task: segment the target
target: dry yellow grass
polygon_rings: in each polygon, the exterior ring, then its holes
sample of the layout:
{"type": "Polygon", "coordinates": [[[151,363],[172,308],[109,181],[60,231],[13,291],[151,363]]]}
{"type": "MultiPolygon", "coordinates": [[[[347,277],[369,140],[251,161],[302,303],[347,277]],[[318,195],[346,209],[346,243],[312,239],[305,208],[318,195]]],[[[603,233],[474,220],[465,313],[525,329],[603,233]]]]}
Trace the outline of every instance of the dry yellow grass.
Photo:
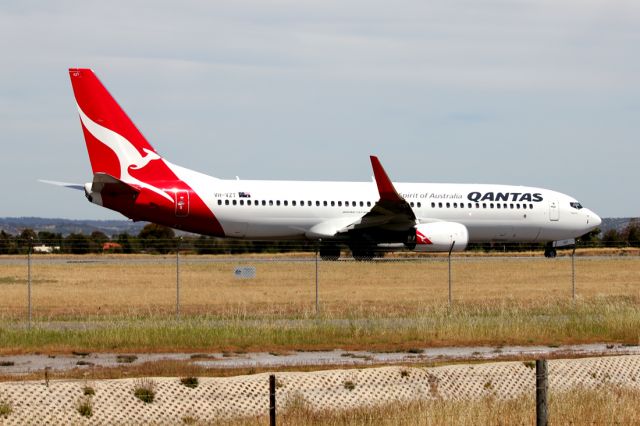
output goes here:
{"type": "MultiPolygon", "coordinates": [[[[87,257],[65,257],[70,263],[46,263],[36,256],[32,269],[33,284],[32,291],[33,311],[35,318],[48,319],[90,316],[107,317],[114,315],[146,316],[174,313],[176,300],[176,271],[172,256],[122,257],[126,263],[82,263],[87,257]]],[[[276,263],[236,260],[221,262],[200,263],[207,258],[198,256],[182,256],[180,282],[181,313],[186,314],[209,314],[227,316],[299,315],[315,312],[315,266],[313,262],[294,262],[283,259],[276,263]],[[240,265],[256,266],[256,279],[240,280],[233,276],[233,268],[240,265]]],[[[405,315],[420,312],[427,307],[446,305],[448,294],[447,262],[441,258],[428,258],[422,261],[346,262],[319,262],[320,303],[323,312],[338,315],[352,314],[405,315]]],[[[453,302],[492,304],[514,303],[525,306],[533,306],[553,300],[569,300],[571,296],[571,260],[567,257],[550,260],[539,258],[453,257],[453,302]]],[[[578,297],[584,300],[596,297],[623,297],[640,301],[640,256],[619,256],[602,258],[576,257],[576,289],[578,297]]],[[[1,315],[6,319],[23,318],[27,307],[26,264],[4,264],[0,267],[1,315]]]]}
{"type": "Polygon", "coordinates": [[[542,258],[460,257],[453,260],[453,307],[447,306],[447,262],[440,257],[376,262],[319,262],[321,315],[315,315],[315,264],[281,256],[278,262],[184,256],[181,268],[181,321],[175,321],[175,257],[154,256],[36,258],[33,267],[33,307],[35,330],[24,329],[27,307],[26,264],[6,262],[0,265],[0,353],[20,353],[32,351],[67,352],[78,349],[93,351],[271,351],[331,349],[338,347],[349,349],[399,350],[429,346],[533,344],[549,345],[598,342],[639,343],[640,315],[636,305],[640,299],[640,257],[576,257],[577,301],[571,300],[571,258],[549,260],[542,258]],[[244,281],[234,277],[234,268],[241,265],[255,265],[258,277],[244,281]]]}
{"type": "MultiPolygon", "coordinates": [[[[337,426],[360,425],[403,425],[407,426],[428,425],[524,425],[535,424],[536,418],[534,396],[530,395],[508,400],[502,400],[490,397],[473,401],[430,400],[411,403],[397,403],[384,406],[366,407],[349,410],[335,410],[315,411],[309,408],[303,398],[294,399],[290,404],[282,409],[278,417],[278,425],[318,425],[337,426]]],[[[636,409],[640,403],[640,390],[614,386],[603,386],[595,389],[578,388],[562,393],[551,393],[548,418],[551,424],[598,425],[631,425],[640,423],[640,412],[636,409]]],[[[229,426],[242,425],[260,425],[268,423],[268,416],[263,416],[256,418],[247,418],[209,423],[229,426]]]]}

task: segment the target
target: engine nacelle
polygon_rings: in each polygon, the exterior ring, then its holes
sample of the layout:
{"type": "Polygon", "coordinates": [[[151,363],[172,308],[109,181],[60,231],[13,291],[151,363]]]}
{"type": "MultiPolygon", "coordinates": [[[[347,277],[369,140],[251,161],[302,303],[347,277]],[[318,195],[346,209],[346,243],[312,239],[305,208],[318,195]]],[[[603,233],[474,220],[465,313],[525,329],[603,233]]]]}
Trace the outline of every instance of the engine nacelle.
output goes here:
{"type": "Polygon", "coordinates": [[[452,242],[456,241],[452,251],[464,251],[468,243],[469,238],[467,229],[464,225],[454,222],[436,222],[416,225],[414,229],[415,235],[415,246],[413,250],[419,252],[448,252],[451,247],[452,242]]]}

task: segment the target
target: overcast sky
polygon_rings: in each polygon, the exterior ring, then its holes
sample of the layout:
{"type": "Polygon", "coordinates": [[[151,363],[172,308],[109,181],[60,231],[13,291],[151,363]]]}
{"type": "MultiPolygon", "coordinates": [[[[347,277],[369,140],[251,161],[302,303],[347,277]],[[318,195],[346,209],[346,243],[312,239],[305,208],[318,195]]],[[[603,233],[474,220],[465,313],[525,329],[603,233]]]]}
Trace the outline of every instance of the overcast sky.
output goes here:
{"type": "Polygon", "coordinates": [[[72,66],[92,68],[158,152],[177,164],[222,178],[370,181],[369,154],[377,154],[393,180],[408,182],[475,182],[540,186],[573,195],[603,217],[639,216],[638,170],[640,124],[640,3],[636,0],[559,0],[273,1],[125,1],[21,1],[0,3],[0,128],[2,132],[2,160],[0,170],[0,216],[27,216],[104,219],[124,216],[88,203],[82,193],[39,183],[37,178],[83,183],[92,180],[90,168],[67,71],[72,66]]]}

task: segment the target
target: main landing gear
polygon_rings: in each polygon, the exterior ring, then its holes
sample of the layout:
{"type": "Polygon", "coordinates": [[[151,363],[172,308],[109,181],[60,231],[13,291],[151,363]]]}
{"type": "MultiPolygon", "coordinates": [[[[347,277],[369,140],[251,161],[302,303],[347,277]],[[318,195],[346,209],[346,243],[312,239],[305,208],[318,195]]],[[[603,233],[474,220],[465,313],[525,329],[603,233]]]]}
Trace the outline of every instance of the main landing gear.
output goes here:
{"type": "Polygon", "coordinates": [[[544,256],[547,258],[555,258],[557,255],[556,249],[553,245],[553,243],[547,243],[547,244],[545,247],[544,256]]]}
{"type": "Polygon", "coordinates": [[[340,246],[336,244],[321,244],[319,251],[320,256],[322,260],[329,261],[335,261],[339,259],[341,253],[340,246]]]}

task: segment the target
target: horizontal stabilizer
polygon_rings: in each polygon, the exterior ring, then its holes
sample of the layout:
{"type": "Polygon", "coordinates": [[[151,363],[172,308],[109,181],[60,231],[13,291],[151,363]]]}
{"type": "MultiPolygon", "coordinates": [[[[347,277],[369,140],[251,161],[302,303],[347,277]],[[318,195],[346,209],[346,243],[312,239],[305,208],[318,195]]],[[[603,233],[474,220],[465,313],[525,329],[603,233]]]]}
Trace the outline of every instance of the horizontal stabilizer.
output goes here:
{"type": "Polygon", "coordinates": [[[71,189],[78,190],[84,190],[84,185],[80,184],[69,183],[56,181],[45,180],[39,179],[38,181],[43,183],[64,187],[71,189]]]}
{"type": "Polygon", "coordinates": [[[131,185],[124,182],[123,181],[105,173],[95,173],[91,187],[91,193],[99,193],[103,195],[107,195],[112,197],[123,196],[132,199],[136,198],[140,191],[131,185]]]}

